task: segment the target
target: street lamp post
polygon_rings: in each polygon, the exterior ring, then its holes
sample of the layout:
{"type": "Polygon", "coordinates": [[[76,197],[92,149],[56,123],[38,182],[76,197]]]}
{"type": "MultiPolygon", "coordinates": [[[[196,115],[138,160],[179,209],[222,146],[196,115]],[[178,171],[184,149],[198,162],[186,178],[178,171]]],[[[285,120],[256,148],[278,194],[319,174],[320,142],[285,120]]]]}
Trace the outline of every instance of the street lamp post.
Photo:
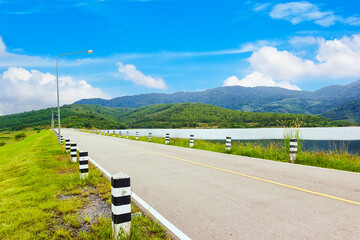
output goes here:
{"type": "Polygon", "coordinates": [[[57,98],[58,116],[58,137],[59,145],[61,145],[61,141],[60,124],[60,114],[59,97],[59,89],[58,72],[58,58],[62,56],[64,56],[76,54],[83,53],[87,52],[89,54],[93,53],[93,50],[86,50],[88,51],[83,51],[71,53],[59,55],[56,58],[56,70],[57,88],[57,98]]]}

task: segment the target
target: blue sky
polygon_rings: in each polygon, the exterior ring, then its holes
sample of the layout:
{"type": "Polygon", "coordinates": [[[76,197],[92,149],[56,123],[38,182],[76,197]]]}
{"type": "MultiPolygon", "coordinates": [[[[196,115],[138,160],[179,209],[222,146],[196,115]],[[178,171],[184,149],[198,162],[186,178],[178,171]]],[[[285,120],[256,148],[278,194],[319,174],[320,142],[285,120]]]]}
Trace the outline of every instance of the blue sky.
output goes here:
{"type": "Polygon", "coordinates": [[[298,90],[314,90],[332,84],[346,84],[360,79],[360,3],[352,0],[334,1],[231,1],[133,0],[51,1],[1,0],[0,5],[0,115],[56,106],[55,60],[57,55],[91,49],[95,51],[90,56],[86,53],[60,58],[59,71],[62,104],[70,103],[81,98],[100,97],[109,98],[127,95],[156,92],[197,91],[224,86],[275,86],[298,90]]]}

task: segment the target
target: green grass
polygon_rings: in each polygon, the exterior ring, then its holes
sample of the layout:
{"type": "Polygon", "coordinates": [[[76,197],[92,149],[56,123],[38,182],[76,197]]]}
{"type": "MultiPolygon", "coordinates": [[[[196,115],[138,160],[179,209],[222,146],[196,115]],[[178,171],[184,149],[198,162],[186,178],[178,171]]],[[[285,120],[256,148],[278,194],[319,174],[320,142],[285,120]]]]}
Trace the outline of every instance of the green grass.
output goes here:
{"type": "MultiPolygon", "coordinates": [[[[90,220],[85,217],[80,217],[78,213],[81,208],[87,204],[86,196],[92,193],[96,193],[100,197],[110,202],[110,184],[100,171],[90,164],[89,169],[89,178],[85,180],[80,180],[79,175],[78,165],[70,162],[69,155],[65,154],[63,147],[58,145],[55,135],[50,131],[43,131],[39,133],[27,134],[27,137],[20,141],[10,141],[0,148],[0,239],[111,239],[111,222],[109,218],[100,218],[96,223],[92,224],[90,232],[79,231],[80,226],[90,220]],[[73,197],[62,200],[59,196],[70,195],[73,197]]],[[[147,220],[146,216],[132,219],[132,228],[130,238],[125,239],[168,239],[164,229],[147,220]]],[[[0,138],[5,136],[13,140],[16,132],[0,132],[0,138]]],[[[139,210],[133,208],[134,212],[139,210]]]]}
{"type": "MultiPolygon", "coordinates": [[[[225,150],[225,144],[221,142],[214,142],[203,140],[195,140],[193,148],[197,149],[237,155],[272,160],[285,162],[289,162],[289,145],[290,137],[298,137],[296,132],[285,135],[284,144],[271,143],[265,146],[256,143],[242,142],[237,141],[232,143],[232,146],[230,151],[225,150]]],[[[299,164],[347,171],[356,172],[360,172],[360,156],[352,155],[345,151],[313,152],[301,151],[301,139],[299,139],[298,153],[295,164],[299,164]]],[[[189,139],[170,138],[170,145],[185,147],[189,147],[189,139]]],[[[152,142],[163,144],[165,143],[165,138],[152,137],[152,142]]],[[[148,137],[139,137],[139,141],[148,141],[148,137]]],[[[135,136],[129,136],[129,140],[135,140],[135,136]]],[[[123,134],[121,138],[126,138],[123,134]]]]}
{"type": "Polygon", "coordinates": [[[20,141],[22,140],[27,136],[35,134],[38,131],[36,131],[32,129],[26,129],[20,132],[14,131],[7,130],[9,131],[1,131],[0,134],[0,147],[7,145],[5,144],[10,144],[14,142],[20,141]],[[25,133],[26,136],[24,136],[25,133]],[[18,136],[18,137],[16,136],[17,134],[18,136]]]}

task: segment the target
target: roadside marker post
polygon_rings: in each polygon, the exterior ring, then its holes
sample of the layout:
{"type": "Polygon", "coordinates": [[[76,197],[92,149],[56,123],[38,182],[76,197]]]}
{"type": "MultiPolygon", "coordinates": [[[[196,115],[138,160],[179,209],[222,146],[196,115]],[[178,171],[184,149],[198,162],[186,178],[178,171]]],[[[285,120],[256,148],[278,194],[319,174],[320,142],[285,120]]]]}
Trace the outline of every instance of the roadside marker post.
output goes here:
{"type": "Polygon", "coordinates": [[[88,154],[88,152],[79,152],[79,165],[80,175],[80,179],[84,179],[88,177],[88,167],[89,169],[88,163],[89,159],[88,154]]]}
{"type": "Polygon", "coordinates": [[[108,137],[110,134],[108,129],[107,132],[108,137]]]}
{"type": "Polygon", "coordinates": [[[231,137],[226,137],[226,150],[231,150],[231,137]]]}
{"type": "Polygon", "coordinates": [[[189,144],[190,148],[194,146],[194,135],[190,135],[190,146],[189,144]]]}
{"type": "Polygon", "coordinates": [[[151,133],[149,133],[148,140],[150,143],[151,141],[151,133]]]}
{"type": "Polygon", "coordinates": [[[293,163],[294,163],[296,159],[297,151],[298,143],[296,138],[291,138],[290,141],[290,162],[293,163]]]}
{"type": "Polygon", "coordinates": [[[65,141],[66,145],[66,152],[70,152],[70,139],[66,139],[65,141]]]}
{"type": "Polygon", "coordinates": [[[73,163],[77,162],[77,147],[76,149],[77,144],[75,143],[71,143],[70,146],[70,150],[71,160],[73,163]]]}
{"type": "Polygon", "coordinates": [[[140,139],[139,138],[139,134],[137,130],[136,135],[136,140],[140,139]]]}
{"type": "Polygon", "coordinates": [[[115,137],[115,130],[113,130],[113,137],[115,137]]]}
{"type": "Polygon", "coordinates": [[[118,239],[120,233],[123,232],[130,236],[131,222],[131,197],[130,178],[127,174],[119,173],[111,176],[111,195],[112,203],[111,207],[112,213],[112,226],[114,239],[118,239]]]}
{"type": "Polygon", "coordinates": [[[128,140],[129,136],[129,131],[127,131],[126,139],[127,138],[128,140]]]}
{"type": "Polygon", "coordinates": [[[121,137],[121,131],[119,131],[119,137],[121,137]]]}
{"type": "Polygon", "coordinates": [[[166,133],[165,142],[165,144],[169,144],[169,133],[166,133]]]}

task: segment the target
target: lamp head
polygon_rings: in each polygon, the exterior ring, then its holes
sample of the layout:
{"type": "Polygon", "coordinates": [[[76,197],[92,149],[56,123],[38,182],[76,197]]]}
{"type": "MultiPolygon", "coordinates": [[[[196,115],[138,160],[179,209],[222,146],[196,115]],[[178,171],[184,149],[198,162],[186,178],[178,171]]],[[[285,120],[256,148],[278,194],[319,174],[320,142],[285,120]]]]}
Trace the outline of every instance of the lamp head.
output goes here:
{"type": "Polygon", "coordinates": [[[89,54],[93,53],[93,50],[89,50],[87,51],[88,53],[89,54]]]}

